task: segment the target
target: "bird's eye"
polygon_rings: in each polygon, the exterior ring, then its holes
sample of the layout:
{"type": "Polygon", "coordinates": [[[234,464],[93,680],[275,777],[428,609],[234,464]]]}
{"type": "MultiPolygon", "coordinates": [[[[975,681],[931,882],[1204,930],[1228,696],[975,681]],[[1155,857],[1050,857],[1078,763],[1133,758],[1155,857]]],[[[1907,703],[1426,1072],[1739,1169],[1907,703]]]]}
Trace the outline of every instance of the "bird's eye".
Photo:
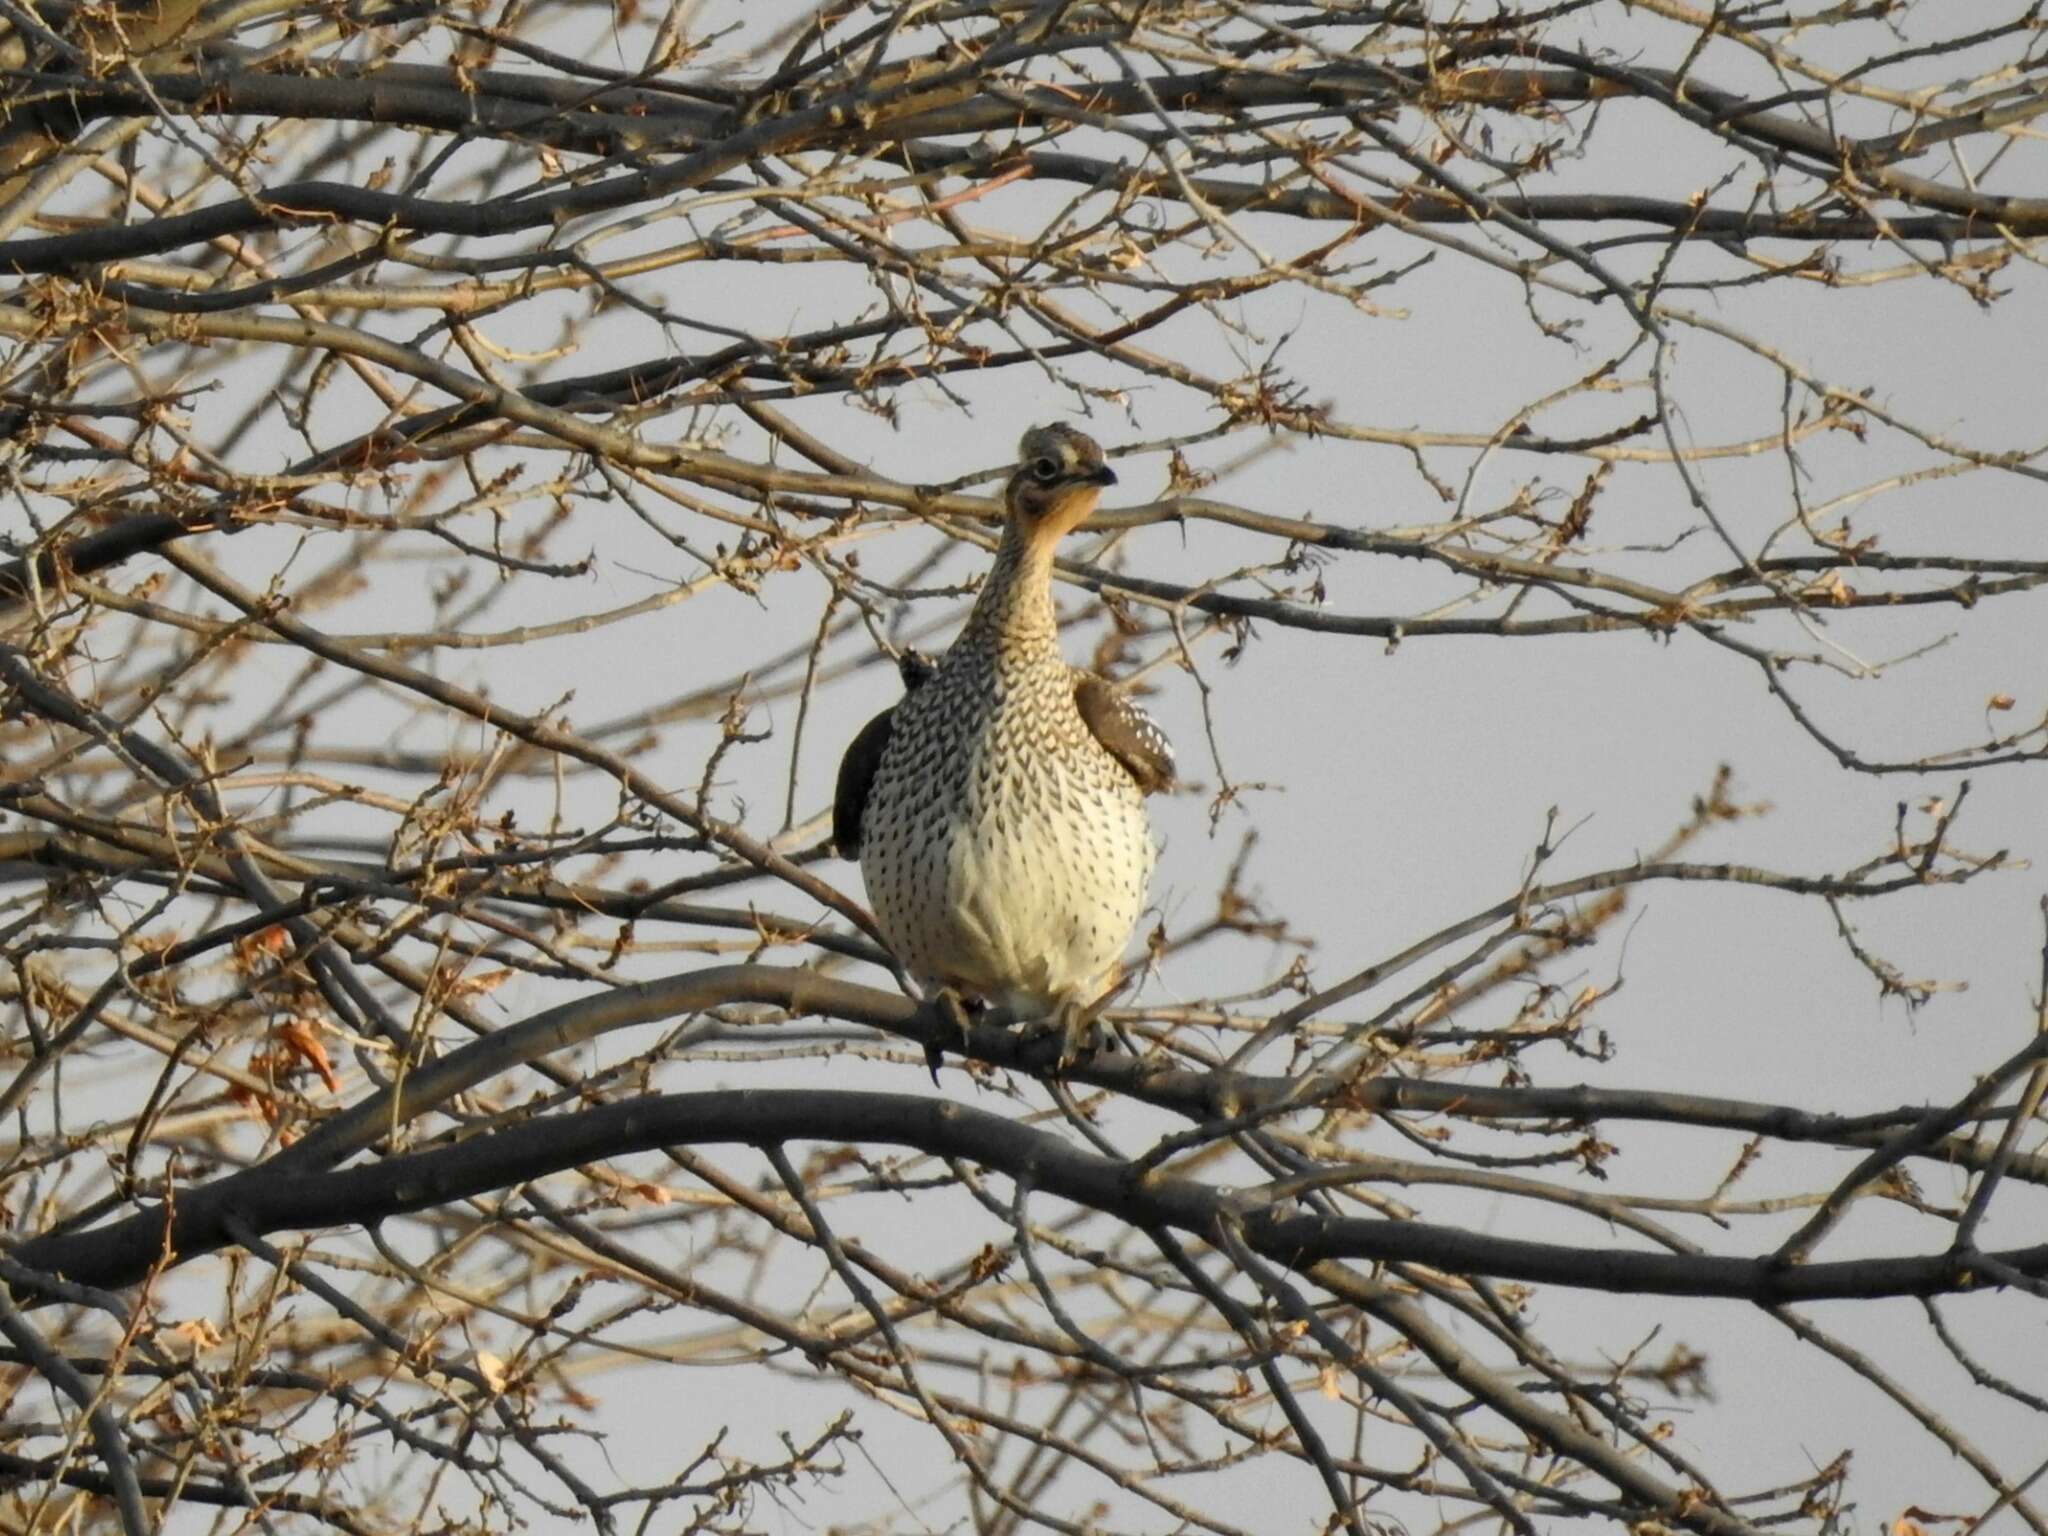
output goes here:
{"type": "Polygon", "coordinates": [[[1031,466],[1031,471],[1035,478],[1042,482],[1049,482],[1057,478],[1062,468],[1058,459],[1048,456],[1036,459],[1031,466]]]}

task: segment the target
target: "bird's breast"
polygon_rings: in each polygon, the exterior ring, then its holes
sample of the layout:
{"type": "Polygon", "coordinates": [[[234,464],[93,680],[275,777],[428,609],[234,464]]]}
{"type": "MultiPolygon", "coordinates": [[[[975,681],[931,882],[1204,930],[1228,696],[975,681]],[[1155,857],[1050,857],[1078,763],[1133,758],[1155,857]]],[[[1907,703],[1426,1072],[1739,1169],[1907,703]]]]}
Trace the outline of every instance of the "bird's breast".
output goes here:
{"type": "Polygon", "coordinates": [[[963,687],[937,677],[906,701],[872,788],[863,823],[862,871],[876,916],[902,961],[924,981],[957,986],[1016,1005],[1048,1007],[1071,998],[1090,1001],[1120,959],[1144,905],[1155,849],[1135,782],[1089,733],[1073,704],[1070,678],[1063,666],[989,676],[963,687]]]}

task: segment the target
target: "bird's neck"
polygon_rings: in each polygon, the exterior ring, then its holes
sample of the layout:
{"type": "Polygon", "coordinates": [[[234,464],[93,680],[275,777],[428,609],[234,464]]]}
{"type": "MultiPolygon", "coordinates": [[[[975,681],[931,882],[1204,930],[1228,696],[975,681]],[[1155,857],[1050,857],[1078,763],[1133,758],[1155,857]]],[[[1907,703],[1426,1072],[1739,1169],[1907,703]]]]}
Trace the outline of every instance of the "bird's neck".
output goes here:
{"type": "Polygon", "coordinates": [[[1051,540],[1025,538],[1014,522],[1007,525],[994,562],[983,583],[963,636],[999,640],[1006,646],[1043,646],[1057,652],[1057,621],[1051,593],[1053,545],[1051,540]]]}

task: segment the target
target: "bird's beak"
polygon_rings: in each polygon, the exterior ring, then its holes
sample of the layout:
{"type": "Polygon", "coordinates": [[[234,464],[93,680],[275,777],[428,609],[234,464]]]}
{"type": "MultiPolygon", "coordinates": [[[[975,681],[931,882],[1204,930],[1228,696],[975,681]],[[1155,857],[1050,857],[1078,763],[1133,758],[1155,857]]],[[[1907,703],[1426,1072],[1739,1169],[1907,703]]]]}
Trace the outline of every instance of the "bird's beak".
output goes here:
{"type": "Polygon", "coordinates": [[[1106,463],[1075,476],[1082,483],[1106,487],[1117,483],[1118,478],[1114,471],[1106,463]]]}

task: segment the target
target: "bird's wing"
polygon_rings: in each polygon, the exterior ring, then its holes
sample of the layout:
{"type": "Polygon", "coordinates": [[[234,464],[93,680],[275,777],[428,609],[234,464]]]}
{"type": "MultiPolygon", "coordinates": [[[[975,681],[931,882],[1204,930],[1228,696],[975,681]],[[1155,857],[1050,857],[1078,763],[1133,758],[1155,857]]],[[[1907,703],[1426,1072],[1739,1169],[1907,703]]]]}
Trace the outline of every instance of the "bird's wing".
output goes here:
{"type": "Polygon", "coordinates": [[[862,821],[873,782],[894,731],[896,709],[894,705],[871,719],[858,733],[844,754],[838,771],[832,813],[832,840],[839,855],[850,860],[859,857],[862,821]]]}
{"type": "MultiPolygon", "coordinates": [[[[832,842],[840,855],[850,860],[859,857],[862,821],[872,784],[893,734],[896,706],[873,717],[853,739],[842,759],[837,776],[832,816],[832,842]]],[[[898,670],[907,694],[916,691],[936,673],[938,663],[921,651],[906,648],[898,658],[898,670]]]]}
{"type": "Polygon", "coordinates": [[[1150,794],[1168,789],[1174,783],[1175,761],[1170,741],[1150,717],[1119,688],[1093,673],[1075,671],[1075,702],[1085,723],[1098,742],[1129,772],[1143,794],[1150,794]]]}

